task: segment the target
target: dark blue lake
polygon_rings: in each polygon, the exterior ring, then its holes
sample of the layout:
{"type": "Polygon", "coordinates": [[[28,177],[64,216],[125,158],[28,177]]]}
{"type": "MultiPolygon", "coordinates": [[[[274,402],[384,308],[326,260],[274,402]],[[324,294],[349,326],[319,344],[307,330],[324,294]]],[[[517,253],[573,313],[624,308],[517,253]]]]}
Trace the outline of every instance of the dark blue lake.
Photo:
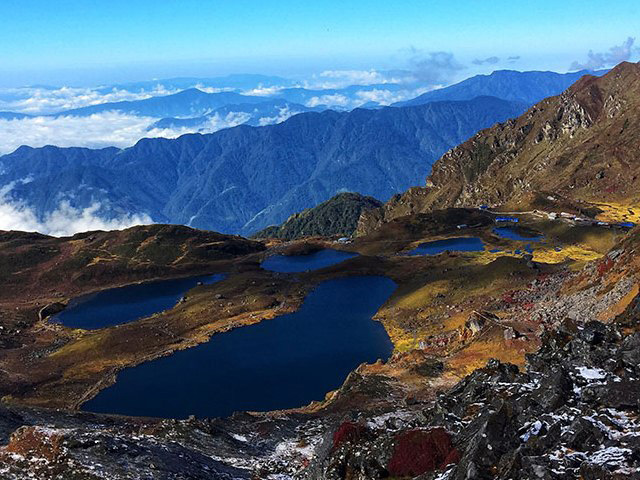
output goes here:
{"type": "Polygon", "coordinates": [[[447,251],[480,251],[484,250],[484,245],[481,239],[476,237],[461,237],[455,238],[434,241],[421,244],[416,248],[407,253],[409,255],[435,255],[447,251]]]}
{"type": "Polygon", "coordinates": [[[205,284],[212,284],[224,278],[223,274],[209,275],[135,284],[107,290],[96,293],[75,298],[70,301],[67,309],[53,317],[52,320],[72,328],[95,329],[107,327],[133,321],[173,307],[186,292],[200,283],[205,284]]]}
{"type": "Polygon", "coordinates": [[[536,242],[540,241],[544,238],[542,235],[528,234],[523,234],[521,230],[513,227],[495,227],[493,230],[494,233],[503,238],[517,241],[536,242]]]}
{"type": "Polygon", "coordinates": [[[309,294],[299,311],[256,324],[214,335],[209,342],[122,371],[114,384],[83,405],[83,409],[95,412],[176,418],[184,418],[192,414],[204,417],[228,416],[235,411],[265,411],[303,406],[314,400],[322,400],[327,392],[338,388],[359,364],[389,358],[393,346],[382,324],[372,320],[372,316],[394,291],[396,284],[386,277],[371,276],[343,278],[324,282],[309,294]]]}
{"type": "Polygon", "coordinates": [[[273,255],[265,259],[262,263],[261,267],[267,270],[285,273],[303,272],[327,267],[357,256],[356,253],[347,252],[330,249],[324,249],[313,253],[304,255],[273,255]]]}

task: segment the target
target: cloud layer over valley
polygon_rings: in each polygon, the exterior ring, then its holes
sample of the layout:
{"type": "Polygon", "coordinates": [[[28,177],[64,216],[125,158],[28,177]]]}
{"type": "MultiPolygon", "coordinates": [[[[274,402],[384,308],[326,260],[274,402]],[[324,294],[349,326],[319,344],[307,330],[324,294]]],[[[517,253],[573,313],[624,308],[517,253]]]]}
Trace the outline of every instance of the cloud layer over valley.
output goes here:
{"type": "Polygon", "coordinates": [[[224,116],[216,114],[209,117],[203,125],[195,127],[165,128],[150,128],[159,119],[151,117],[144,117],[116,112],[103,112],[84,117],[72,116],[50,117],[44,116],[10,120],[0,119],[0,154],[10,153],[22,145],[37,147],[52,145],[64,147],[73,146],[96,148],[114,146],[123,148],[133,145],[143,137],[157,137],[174,138],[187,133],[199,132],[207,133],[238,125],[247,121],[249,114],[232,112],[224,116]]]}
{"type": "Polygon", "coordinates": [[[56,210],[46,215],[44,219],[39,219],[32,208],[19,202],[13,201],[4,196],[0,198],[0,230],[15,230],[41,233],[54,236],[68,236],[81,232],[97,230],[111,230],[128,228],[137,225],[154,223],[148,215],[142,214],[125,214],[113,219],[104,219],[98,215],[101,208],[100,203],[95,203],[86,208],[81,209],[72,207],[68,201],[62,201],[56,210]]]}
{"type": "MultiPolygon", "coordinates": [[[[151,137],[174,138],[187,133],[209,133],[248,122],[253,125],[265,125],[282,122],[291,116],[307,109],[325,109],[350,110],[364,105],[383,106],[418,96],[429,89],[402,83],[412,78],[408,71],[326,71],[318,75],[316,87],[350,87],[330,90],[311,90],[303,88],[288,89],[284,86],[264,86],[260,84],[234,92],[235,100],[220,112],[203,109],[196,95],[193,104],[184,103],[182,116],[159,111],[150,115],[141,114],[134,105],[136,101],[162,97],[169,99],[181,90],[175,89],[171,81],[160,81],[144,88],[133,86],[126,87],[76,88],[29,87],[8,89],[0,89],[0,155],[12,152],[21,145],[36,147],[48,145],[98,148],[112,146],[123,148],[133,145],[142,138],[151,137]],[[257,104],[254,110],[241,103],[250,99],[255,103],[257,98],[264,98],[264,103],[280,99],[293,105],[267,111],[257,104]],[[82,112],[74,109],[99,105],[108,103],[114,110],[82,112]],[[194,118],[198,121],[188,122],[158,121],[166,117],[181,119],[194,118]],[[121,105],[116,102],[135,102],[121,105]]],[[[209,94],[229,92],[229,88],[213,86],[193,80],[193,87],[209,94]]]]}
{"type": "Polygon", "coordinates": [[[115,87],[106,89],[82,87],[81,88],[64,86],[59,88],[47,87],[29,87],[0,89],[0,111],[11,111],[34,115],[46,115],[66,110],[105,103],[112,102],[141,100],[157,96],[162,96],[177,93],[178,89],[169,89],[158,83],[152,89],[133,92],[115,87]]]}

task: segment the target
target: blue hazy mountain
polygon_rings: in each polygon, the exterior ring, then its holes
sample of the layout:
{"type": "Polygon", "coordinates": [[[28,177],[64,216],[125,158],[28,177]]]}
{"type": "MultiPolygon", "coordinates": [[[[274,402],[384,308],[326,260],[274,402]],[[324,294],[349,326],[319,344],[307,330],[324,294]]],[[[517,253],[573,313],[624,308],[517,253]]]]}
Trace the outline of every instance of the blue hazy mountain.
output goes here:
{"type": "Polygon", "coordinates": [[[4,112],[0,112],[0,119],[7,120],[12,120],[30,118],[31,116],[27,114],[20,113],[14,112],[6,112],[2,111],[4,112]]]}
{"type": "Polygon", "coordinates": [[[207,115],[188,118],[181,118],[169,117],[161,119],[151,125],[148,130],[156,128],[165,128],[176,129],[174,128],[204,129],[209,128],[213,121],[220,118],[227,118],[228,115],[241,115],[237,118],[248,117],[240,123],[256,126],[267,125],[277,123],[286,119],[295,114],[318,110],[318,108],[310,108],[303,105],[292,103],[282,99],[272,99],[264,98],[262,103],[239,104],[227,105],[216,109],[207,115]]]}
{"type": "Polygon", "coordinates": [[[227,111],[239,112],[246,111],[249,105],[262,104],[268,109],[269,103],[286,101],[290,104],[297,104],[299,112],[329,108],[349,110],[356,105],[367,103],[367,107],[378,107],[379,103],[362,96],[369,92],[384,90],[394,92],[406,90],[406,86],[395,84],[361,86],[355,85],[340,89],[314,90],[296,87],[279,90],[270,96],[244,95],[234,91],[212,93],[208,93],[195,88],[190,88],[171,95],[157,96],[141,100],[113,102],[99,104],[57,112],[58,116],[64,115],[83,116],[109,111],[118,111],[122,113],[163,118],[171,117],[182,118],[195,118],[215,113],[215,110],[228,107],[227,111]],[[235,110],[230,106],[242,106],[242,109],[235,110]]]}
{"type": "Polygon", "coordinates": [[[576,72],[562,74],[548,71],[531,71],[523,72],[508,70],[499,70],[487,75],[478,75],[444,88],[430,91],[410,100],[396,103],[392,106],[408,106],[419,105],[435,101],[452,100],[468,100],[478,96],[489,95],[508,100],[517,101],[532,105],[547,97],[558,95],[586,74],[601,76],[609,70],[593,71],[584,70],[576,72]]]}
{"type": "Polygon", "coordinates": [[[280,124],[262,127],[240,126],[205,135],[192,134],[173,139],[144,139],[128,149],[38,148],[21,147],[13,153],[0,157],[0,185],[16,181],[10,196],[31,206],[40,217],[55,209],[60,199],[68,199],[74,207],[85,207],[99,201],[102,215],[115,215],[120,212],[147,213],[156,221],[171,222],[224,232],[248,234],[270,225],[282,223],[291,214],[316,205],[343,191],[354,191],[383,200],[414,185],[422,184],[432,165],[441,155],[479,130],[523,113],[525,105],[490,97],[480,97],[469,101],[439,102],[407,108],[357,109],[350,112],[323,111],[298,114],[280,124]],[[27,177],[30,183],[19,182],[27,177]]]}
{"type": "Polygon", "coordinates": [[[205,115],[220,107],[232,104],[243,104],[260,103],[265,101],[265,97],[257,96],[247,96],[232,92],[207,93],[195,88],[191,88],[172,95],[153,97],[141,100],[106,103],[68,110],[59,113],[58,115],[84,116],[107,111],[118,111],[123,113],[161,118],[168,117],[192,117],[205,115]]]}
{"type": "Polygon", "coordinates": [[[115,89],[120,90],[125,90],[131,92],[145,92],[152,91],[159,86],[161,86],[168,90],[183,90],[200,86],[202,88],[210,88],[227,89],[235,91],[245,91],[260,87],[268,88],[273,87],[280,87],[284,88],[296,86],[296,81],[278,76],[272,76],[257,74],[231,74],[229,75],[209,78],[189,77],[183,77],[145,81],[131,82],[101,87],[96,90],[100,93],[109,93],[115,89]]]}

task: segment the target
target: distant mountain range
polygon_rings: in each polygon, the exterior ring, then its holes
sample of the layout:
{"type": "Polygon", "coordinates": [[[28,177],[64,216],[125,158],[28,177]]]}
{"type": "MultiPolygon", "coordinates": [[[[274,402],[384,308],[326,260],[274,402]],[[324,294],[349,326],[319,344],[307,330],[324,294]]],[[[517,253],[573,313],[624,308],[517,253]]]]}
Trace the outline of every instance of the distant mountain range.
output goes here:
{"type": "Polygon", "coordinates": [[[237,112],[246,111],[248,105],[260,105],[266,109],[271,107],[274,102],[286,103],[296,107],[297,111],[309,111],[329,109],[350,110],[355,106],[380,107],[380,102],[373,100],[380,91],[395,92],[406,90],[406,86],[393,84],[361,86],[356,85],[340,89],[312,90],[298,87],[279,89],[268,95],[247,95],[232,91],[228,91],[209,93],[194,87],[186,89],[177,93],[138,100],[102,103],[74,109],[64,110],[52,115],[57,116],[85,116],[110,111],[160,118],[171,117],[178,117],[182,119],[202,117],[213,113],[218,109],[227,107],[227,111],[237,112]]]}
{"type": "Polygon", "coordinates": [[[466,100],[481,96],[488,95],[532,105],[547,97],[558,95],[583,76],[587,74],[598,76],[604,75],[609,70],[591,71],[584,70],[576,72],[562,74],[554,72],[531,71],[523,72],[508,70],[500,70],[487,75],[478,75],[467,79],[459,83],[440,89],[430,91],[410,100],[396,103],[392,106],[410,106],[419,105],[435,101],[452,100],[466,100]]]}
{"type": "MultiPolygon", "coordinates": [[[[70,116],[82,117],[109,111],[115,111],[125,114],[151,117],[160,120],[152,127],[167,128],[182,127],[191,129],[210,128],[211,117],[236,114],[237,123],[256,125],[266,124],[268,118],[273,123],[284,120],[292,113],[330,109],[347,112],[355,107],[366,108],[377,108],[390,103],[394,106],[413,106],[438,101],[470,100],[479,96],[492,96],[531,105],[549,96],[557,95],[586,73],[601,75],[606,71],[592,72],[583,71],[564,74],[550,72],[520,72],[503,70],[487,75],[477,75],[452,86],[430,91],[410,100],[393,103],[396,99],[405,97],[420,90],[420,86],[390,83],[367,85],[354,85],[343,88],[315,89],[302,88],[293,81],[280,77],[257,75],[233,75],[211,79],[183,78],[131,83],[98,88],[94,92],[106,95],[118,91],[137,93],[154,92],[159,86],[165,91],[183,90],[176,93],[143,99],[103,103],[50,113],[51,117],[70,116]],[[241,92],[254,92],[260,94],[245,94],[241,92]]],[[[0,112],[0,119],[10,120],[29,118],[25,113],[0,112]]]]}
{"type": "Polygon", "coordinates": [[[249,234],[267,226],[281,223],[293,213],[316,205],[343,191],[356,191],[382,200],[422,182],[437,157],[480,130],[524,112],[525,104],[489,97],[479,97],[472,100],[437,102],[413,107],[367,110],[310,112],[297,115],[278,125],[259,127],[241,126],[206,135],[193,134],[174,139],[144,139],[128,149],[38,148],[21,147],[11,154],[0,157],[0,184],[13,186],[7,198],[29,206],[41,217],[55,210],[61,201],[67,199],[73,207],[86,207],[98,201],[101,215],[108,216],[137,212],[149,214],[154,220],[182,224],[224,232],[249,234]]]}
{"type": "Polygon", "coordinates": [[[321,111],[325,108],[310,108],[300,104],[293,103],[280,99],[267,99],[263,98],[263,102],[226,105],[215,109],[209,113],[201,116],[184,118],[169,117],[161,119],[151,125],[148,130],[156,128],[183,128],[204,130],[210,127],[211,123],[220,118],[224,119],[230,116],[236,116],[241,124],[260,126],[277,123],[285,120],[295,114],[312,111],[321,111]]]}
{"type": "Polygon", "coordinates": [[[114,90],[125,90],[131,92],[149,92],[155,90],[159,85],[167,90],[184,90],[196,87],[211,89],[226,89],[234,91],[245,91],[259,87],[266,88],[276,87],[281,88],[295,87],[299,82],[278,76],[272,76],[257,74],[231,74],[224,76],[207,78],[195,77],[182,77],[125,83],[106,86],[98,88],[97,91],[101,93],[109,93],[114,90]]]}
{"type": "Polygon", "coordinates": [[[60,113],[59,115],[65,115],[84,116],[109,111],[118,111],[122,113],[154,117],[188,116],[192,117],[205,115],[223,106],[235,104],[256,104],[265,102],[265,97],[243,95],[233,92],[206,93],[196,88],[191,88],[175,94],[164,96],[153,97],[141,100],[106,103],[68,110],[60,113]]]}
{"type": "Polygon", "coordinates": [[[12,120],[19,119],[30,118],[30,115],[21,113],[11,112],[0,112],[0,119],[7,120],[12,120]]]}

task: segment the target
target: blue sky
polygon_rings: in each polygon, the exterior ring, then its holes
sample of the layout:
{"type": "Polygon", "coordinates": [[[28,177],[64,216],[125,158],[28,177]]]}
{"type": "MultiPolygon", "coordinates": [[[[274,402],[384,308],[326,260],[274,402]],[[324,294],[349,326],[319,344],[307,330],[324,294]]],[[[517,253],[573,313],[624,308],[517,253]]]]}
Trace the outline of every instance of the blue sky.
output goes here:
{"type": "MultiPolygon", "coordinates": [[[[461,77],[498,68],[567,70],[573,61],[586,62],[588,51],[605,52],[640,33],[640,2],[628,0],[604,1],[540,1],[534,2],[502,1],[326,0],[320,1],[298,0],[259,1],[253,0],[208,1],[204,0],[1,0],[0,5],[0,86],[42,83],[57,84],[92,84],[175,76],[210,76],[235,72],[251,72],[296,76],[329,69],[372,69],[411,68],[411,60],[431,52],[449,52],[460,67],[454,76],[461,77]],[[497,57],[498,61],[476,65],[473,60],[497,57]],[[509,62],[506,57],[521,57],[509,62]]],[[[632,59],[637,59],[637,43],[632,46],[632,59]]]]}

